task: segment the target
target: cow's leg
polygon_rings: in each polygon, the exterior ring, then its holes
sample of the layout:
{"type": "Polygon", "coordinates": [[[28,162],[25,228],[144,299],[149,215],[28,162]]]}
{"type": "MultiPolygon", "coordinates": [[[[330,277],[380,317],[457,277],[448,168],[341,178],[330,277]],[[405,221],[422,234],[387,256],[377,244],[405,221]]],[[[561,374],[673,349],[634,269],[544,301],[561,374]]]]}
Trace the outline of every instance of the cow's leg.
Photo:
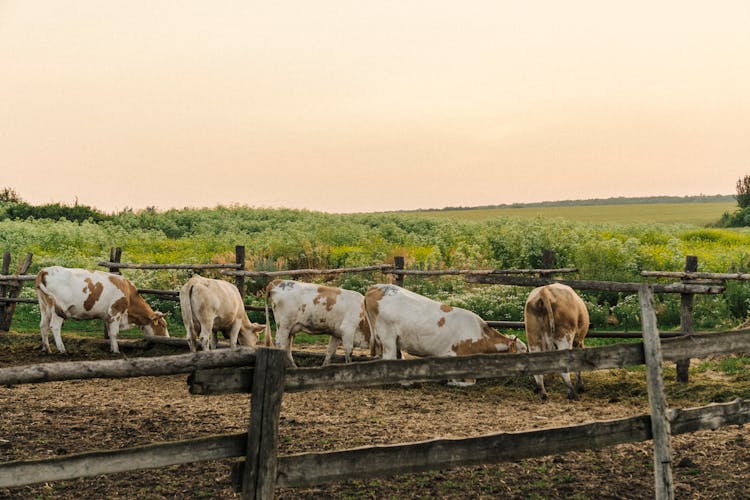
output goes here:
{"type": "MultiPolygon", "coordinates": [[[[565,334],[562,339],[557,339],[554,343],[555,348],[559,351],[567,349],[572,349],[573,345],[573,338],[574,338],[572,333],[565,334]]],[[[565,384],[568,389],[568,399],[577,400],[578,396],[574,387],[571,381],[570,372],[562,372],[561,375],[565,384]]]]}
{"type": "Polygon", "coordinates": [[[570,376],[570,372],[562,372],[561,375],[564,381],[564,382],[568,389],[568,399],[577,400],[578,396],[576,391],[572,384],[570,376]]]}
{"type": "MultiPolygon", "coordinates": [[[[199,340],[202,350],[206,351],[212,348],[213,333],[212,330],[213,326],[212,321],[210,324],[202,321],[201,320],[200,325],[201,332],[200,330],[199,340]]],[[[213,347],[215,347],[214,343],[213,347]]]]}
{"type": "Polygon", "coordinates": [[[64,319],[56,314],[52,314],[50,320],[50,325],[53,335],[56,346],[59,352],[65,354],[66,350],[62,341],[61,334],[61,329],[64,319]]]}
{"type": "Polygon", "coordinates": [[[291,354],[291,347],[293,339],[294,338],[290,327],[277,325],[276,338],[276,343],[277,347],[285,351],[286,356],[287,360],[288,366],[295,367],[297,366],[291,354]]]}
{"type": "Polygon", "coordinates": [[[197,340],[196,336],[195,325],[192,319],[187,323],[185,323],[186,329],[186,336],[189,348],[191,352],[196,353],[196,340],[197,340]]]}
{"type": "Polygon", "coordinates": [[[40,330],[42,345],[43,350],[51,354],[51,349],[49,343],[50,322],[52,313],[45,308],[41,308],[41,313],[40,330]]]}
{"type": "Polygon", "coordinates": [[[241,319],[238,319],[232,326],[229,332],[229,336],[230,346],[231,349],[238,349],[238,338],[241,327],[241,319]]]}
{"type": "Polygon", "coordinates": [[[117,341],[117,334],[119,333],[120,319],[119,317],[117,318],[113,318],[109,320],[105,324],[110,342],[111,352],[119,355],[119,347],[117,341]]]}
{"type": "Polygon", "coordinates": [[[323,364],[323,366],[330,364],[331,360],[337,349],[337,348],[341,342],[341,340],[335,336],[331,335],[327,349],[325,358],[323,364]]]}
{"type": "Polygon", "coordinates": [[[344,335],[342,340],[346,364],[351,363],[351,356],[353,351],[354,343],[354,337],[353,333],[351,334],[344,335]]]}
{"type": "MultiPolygon", "coordinates": [[[[535,392],[539,395],[541,400],[544,401],[548,399],[548,395],[545,388],[544,381],[544,374],[533,375],[535,382],[535,392]]],[[[536,345],[532,345],[529,342],[529,352],[541,352],[540,346],[536,345]]]]}
{"type": "Polygon", "coordinates": [[[399,353],[399,349],[397,343],[397,335],[389,335],[386,339],[381,338],[382,347],[383,351],[382,355],[382,359],[397,359],[399,353]]]}
{"type": "MultiPolygon", "coordinates": [[[[585,388],[582,380],[581,371],[577,371],[576,391],[579,393],[584,392],[585,388]]],[[[583,339],[579,339],[577,335],[573,347],[579,349],[584,349],[584,343],[583,339]]]]}

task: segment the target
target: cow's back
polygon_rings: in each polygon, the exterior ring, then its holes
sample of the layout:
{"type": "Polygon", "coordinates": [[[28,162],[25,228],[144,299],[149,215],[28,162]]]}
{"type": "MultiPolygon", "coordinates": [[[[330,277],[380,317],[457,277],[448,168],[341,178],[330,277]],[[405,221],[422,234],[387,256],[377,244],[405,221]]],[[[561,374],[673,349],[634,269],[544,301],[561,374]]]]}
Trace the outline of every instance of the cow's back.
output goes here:
{"type": "Polygon", "coordinates": [[[449,306],[394,285],[380,284],[371,286],[365,296],[365,305],[371,326],[382,341],[388,336],[397,335],[399,348],[414,356],[456,356],[454,347],[457,343],[467,340],[476,340],[482,337],[483,329],[486,325],[481,318],[472,312],[461,308],[449,306]]]}
{"type": "Polygon", "coordinates": [[[55,310],[67,317],[80,318],[80,319],[97,317],[104,318],[110,313],[110,309],[118,300],[122,302],[123,311],[127,306],[128,301],[127,292],[129,283],[123,278],[106,272],[56,266],[40,269],[37,278],[36,288],[48,299],[54,302],[55,310]]]}

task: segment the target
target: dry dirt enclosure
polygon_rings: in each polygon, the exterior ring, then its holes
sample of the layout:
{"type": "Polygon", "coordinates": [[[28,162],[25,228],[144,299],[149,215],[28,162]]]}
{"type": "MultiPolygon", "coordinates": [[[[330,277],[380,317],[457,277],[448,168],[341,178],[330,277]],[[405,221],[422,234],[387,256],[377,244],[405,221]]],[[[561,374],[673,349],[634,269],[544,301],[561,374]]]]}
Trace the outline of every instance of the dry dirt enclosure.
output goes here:
{"type": "MultiPolygon", "coordinates": [[[[550,402],[538,402],[530,379],[497,379],[481,381],[475,387],[457,388],[435,383],[353,390],[330,390],[285,394],[280,417],[281,454],[450,437],[460,437],[561,426],[647,413],[647,400],[643,370],[613,370],[583,374],[589,389],[578,402],[569,402],[557,377],[549,378],[550,402]]],[[[199,396],[189,395],[185,376],[114,380],[71,381],[0,388],[0,462],[57,456],[101,449],[113,449],[248,430],[249,395],[199,396]]],[[[277,489],[279,498],[652,498],[653,478],[651,442],[521,461],[325,485],[307,489],[277,489]]],[[[230,460],[221,460],[1,490],[0,498],[238,498],[229,485],[230,460]]],[[[750,471],[747,433],[743,427],[731,426],[673,438],[675,464],[674,475],[677,498],[742,498],[750,495],[750,471]]],[[[44,355],[37,350],[38,340],[35,335],[5,334],[0,335],[0,367],[41,362],[111,357],[107,352],[66,339],[71,356],[44,355]]],[[[667,375],[667,389],[671,407],[702,406],[712,390],[716,401],[729,401],[734,386],[738,396],[748,397],[747,383],[710,373],[692,373],[689,387],[676,386],[667,375]]],[[[129,356],[166,354],[170,351],[154,349],[129,356]]]]}

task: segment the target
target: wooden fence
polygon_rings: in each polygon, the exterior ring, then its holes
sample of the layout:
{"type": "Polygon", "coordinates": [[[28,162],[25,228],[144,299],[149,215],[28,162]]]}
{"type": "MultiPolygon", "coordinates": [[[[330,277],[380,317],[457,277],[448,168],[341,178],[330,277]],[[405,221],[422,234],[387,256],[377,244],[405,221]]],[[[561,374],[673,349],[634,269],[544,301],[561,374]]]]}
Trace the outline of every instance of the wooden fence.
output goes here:
{"type": "Polygon", "coordinates": [[[37,460],[0,463],[0,488],[231,457],[246,457],[233,467],[232,484],[243,491],[243,498],[272,498],[276,486],[308,486],[327,482],[491,463],[652,440],[655,446],[655,498],[673,498],[670,435],[750,422],[750,403],[742,400],[690,409],[668,410],[663,393],[661,367],[663,360],[675,360],[750,350],[750,330],[688,336],[660,341],[656,324],[652,287],[643,284],[639,289],[644,342],[578,350],[519,354],[476,355],[458,358],[432,358],[405,360],[385,360],[317,368],[286,369],[281,350],[269,349],[206,352],[160,358],[49,364],[0,369],[0,385],[99,377],[125,377],[189,373],[190,392],[198,394],[252,393],[249,432],[37,460]],[[360,387],[403,382],[530,375],[558,371],[597,370],[646,364],[651,414],[545,430],[492,434],[463,439],[442,439],[328,452],[278,455],[280,409],[283,392],[342,387],[360,387]]]}
{"type": "MultiPolygon", "coordinates": [[[[109,261],[98,262],[98,266],[105,267],[111,272],[118,273],[123,269],[158,270],[188,270],[193,271],[216,270],[232,278],[244,298],[246,289],[246,279],[286,277],[300,277],[320,275],[329,276],[346,273],[379,272],[386,276],[392,276],[396,283],[403,287],[405,276],[463,276],[467,282],[532,287],[558,282],[566,284],[577,290],[601,291],[631,294],[638,293],[641,283],[623,283],[603,281],[560,279],[553,276],[577,272],[576,268],[554,268],[554,251],[544,250],[543,269],[477,270],[448,269],[440,270],[417,270],[405,269],[404,257],[394,257],[394,264],[332,269],[305,269],[274,271],[245,271],[245,247],[238,244],[235,248],[235,263],[201,264],[146,264],[121,262],[122,252],[120,247],[111,248],[109,261]]],[[[750,280],[750,274],[734,273],[697,273],[698,259],[694,256],[686,256],[685,272],[642,271],[643,278],[678,278],[679,282],[652,285],[655,293],[677,293],[681,295],[680,331],[662,334],[666,337],[695,333],[693,326],[693,304],[695,294],[723,294],[725,280],[750,280]]],[[[16,281],[0,281],[0,292],[5,288],[2,283],[13,284],[6,287],[16,296],[6,298],[0,293],[0,331],[8,331],[16,302],[36,302],[35,300],[18,298],[22,280],[34,280],[33,276],[13,276],[16,281]]],[[[591,329],[588,338],[640,338],[640,332],[600,332],[591,329]]],[[[164,300],[179,301],[179,290],[138,289],[139,293],[156,296],[164,300]]],[[[497,328],[524,329],[523,321],[498,321],[488,320],[489,325],[497,328]]],[[[688,382],[689,360],[680,360],[677,364],[677,381],[688,382]]],[[[266,310],[262,306],[245,305],[245,310],[259,312],[266,310]]],[[[19,275],[26,271],[31,261],[31,253],[24,262],[25,267],[19,266],[19,275]]],[[[3,263],[3,274],[7,274],[6,270],[9,257],[7,251],[3,263]]]]}

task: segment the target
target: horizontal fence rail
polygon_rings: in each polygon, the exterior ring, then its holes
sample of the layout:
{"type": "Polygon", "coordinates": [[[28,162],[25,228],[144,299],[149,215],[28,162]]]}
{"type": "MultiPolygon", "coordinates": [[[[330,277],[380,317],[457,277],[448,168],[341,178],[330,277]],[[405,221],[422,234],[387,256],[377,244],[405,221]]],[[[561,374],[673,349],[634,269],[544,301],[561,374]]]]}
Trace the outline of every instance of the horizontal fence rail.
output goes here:
{"type": "Polygon", "coordinates": [[[744,273],[720,273],[698,272],[690,272],[646,271],[641,271],[640,275],[644,277],[653,277],[674,278],[691,280],[696,279],[721,280],[750,280],[750,274],[744,273]]]}
{"type": "Polygon", "coordinates": [[[369,272],[373,271],[377,272],[390,273],[396,268],[391,265],[385,264],[383,265],[345,268],[325,269],[302,269],[292,270],[270,271],[222,271],[222,274],[231,276],[254,277],[271,277],[292,276],[323,275],[362,272],[369,272]]]}
{"type": "Polygon", "coordinates": [[[4,275],[0,274],[0,282],[15,281],[35,281],[37,276],[36,274],[4,275]]]}
{"type": "Polygon", "coordinates": [[[102,262],[98,262],[98,266],[117,269],[131,269],[154,270],[198,270],[221,269],[238,269],[242,266],[236,263],[210,264],[139,264],[125,263],[104,261],[102,262]]]}
{"type": "MultiPolygon", "coordinates": [[[[494,434],[464,439],[442,439],[404,444],[375,446],[328,452],[278,456],[277,486],[307,486],[348,479],[380,476],[483,463],[494,463],[651,440],[650,415],[641,416],[544,430],[494,434]]],[[[48,459],[0,463],[0,487],[13,487],[37,483],[203,461],[245,456],[247,432],[135,447],[119,450],[84,453],[48,459]]],[[[673,435],[717,428],[727,425],[740,425],[750,422],[750,403],[738,398],[732,402],[695,408],[670,410],[671,431],[673,435]]]]}
{"type": "Polygon", "coordinates": [[[577,268],[559,268],[555,269],[514,269],[468,270],[451,269],[441,270],[418,270],[396,269],[390,272],[391,274],[400,275],[425,276],[456,275],[519,275],[526,274],[543,275],[571,273],[579,272],[577,268]]]}
{"type": "Polygon", "coordinates": [[[111,360],[45,363],[32,365],[0,368],[0,385],[8,385],[95,378],[121,378],[180,374],[193,372],[197,367],[211,368],[244,366],[252,366],[255,362],[256,357],[254,349],[238,348],[239,349],[207,351],[179,355],[111,360]]]}
{"type": "MultiPolygon", "coordinates": [[[[631,293],[637,293],[644,283],[633,283],[587,280],[572,280],[541,278],[533,278],[514,276],[492,275],[469,275],[464,280],[475,283],[533,287],[543,286],[554,283],[559,283],[567,285],[577,290],[601,291],[631,293]]],[[[724,292],[725,287],[716,285],[673,283],[671,284],[656,284],[650,285],[655,293],[707,294],[719,294],[724,292]]]]}
{"type": "MultiPolygon", "coordinates": [[[[568,372],[620,368],[644,363],[643,343],[634,343],[582,349],[516,354],[484,354],[451,358],[432,358],[401,360],[381,360],[337,366],[332,365],[314,368],[290,368],[286,370],[285,391],[289,392],[338,387],[363,387],[405,382],[433,381],[458,378],[490,378],[514,376],[527,376],[552,372],[568,372]]],[[[683,336],[663,340],[662,351],[664,360],[671,361],[693,357],[701,358],[711,354],[723,354],[733,352],[750,351],[750,330],[683,336]]],[[[250,393],[254,371],[250,368],[228,368],[215,370],[196,370],[189,378],[190,392],[196,394],[250,393]]]]}
{"type": "MultiPolygon", "coordinates": [[[[475,438],[432,440],[418,443],[360,448],[350,450],[279,456],[277,486],[306,486],[354,478],[364,478],[448,468],[459,466],[512,461],[574,451],[603,448],[619,444],[647,441],[652,438],[649,414],[634,417],[545,430],[494,434],[475,438]]],[[[671,419],[671,433],[675,435],[707,429],[714,429],[727,425],[741,425],[750,421],[750,403],[740,399],[727,403],[673,411],[671,419]]]]}

